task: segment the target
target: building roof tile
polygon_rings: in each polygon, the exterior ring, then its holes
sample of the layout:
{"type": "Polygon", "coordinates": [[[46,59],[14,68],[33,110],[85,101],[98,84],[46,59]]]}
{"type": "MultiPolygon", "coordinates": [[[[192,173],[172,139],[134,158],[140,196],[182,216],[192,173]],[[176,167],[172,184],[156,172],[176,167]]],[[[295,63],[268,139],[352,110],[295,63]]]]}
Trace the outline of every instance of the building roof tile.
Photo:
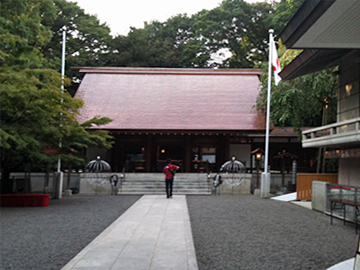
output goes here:
{"type": "Polygon", "coordinates": [[[230,69],[226,70],[192,69],[135,68],[79,68],[80,71],[86,73],[75,96],[85,101],[85,105],[80,111],[79,121],[82,122],[96,116],[105,116],[114,120],[102,128],[114,130],[208,130],[265,130],[265,118],[256,111],[254,107],[258,95],[260,91],[259,70],[253,69],[230,69]]]}

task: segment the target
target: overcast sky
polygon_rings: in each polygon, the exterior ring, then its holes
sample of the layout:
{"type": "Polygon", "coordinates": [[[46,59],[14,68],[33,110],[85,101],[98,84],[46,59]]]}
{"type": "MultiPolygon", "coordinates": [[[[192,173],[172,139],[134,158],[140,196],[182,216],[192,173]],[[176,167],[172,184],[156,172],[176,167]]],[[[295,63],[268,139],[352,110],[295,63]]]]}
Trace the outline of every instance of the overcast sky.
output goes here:
{"type": "MultiPolygon", "coordinates": [[[[169,0],[68,0],[72,2],[77,2],[80,7],[84,9],[86,13],[97,16],[101,23],[105,23],[110,27],[112,35],[127,35],[131,26],[138,28],[142,28],[144,25],[144,21],[149,22],[156,20],[163,22],[174,15],[186,13],[190,16],[204,9],[212,9],[220,5],[223,0],[183,0],[179,1],[169,0]]],[[[247,2],[261,2],[264,0],[247,0],[247,2]]]]}

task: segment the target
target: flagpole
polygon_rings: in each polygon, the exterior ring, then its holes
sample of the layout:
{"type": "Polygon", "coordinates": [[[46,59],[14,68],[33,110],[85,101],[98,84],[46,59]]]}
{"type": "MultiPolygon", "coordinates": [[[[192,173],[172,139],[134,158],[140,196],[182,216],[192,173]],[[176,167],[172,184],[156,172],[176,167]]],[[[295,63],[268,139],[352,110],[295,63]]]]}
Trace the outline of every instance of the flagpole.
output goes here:
{"type": "Polygon", "coordinates": [[[269,29],[269,53],[268,74],[268,82],[267,103],[266,124],[266,128],[265,149],[265,156],[264,171],[261,176],[261,185],[260,194],[261,198],[266,198],[269,196],[270,190],[270,174],[268,171],[268,167],[269,145],[269,137],[270,115],[270,109],[271,87],[271,80],[272,58],[272,51],[273,33],[273,29],[269,29]]]}
{"type": "MultiPolygon", "coordinates": [[[[62,140],[61,135],[60,133],[59,146],[59,151],[60,151],[58,159],[57,168],[57,172],[55,173],[54,190],[55,192],[54,199],[61,199],[62,197],[63,183],[63,172],[61,172],[61,156],[62,140]]],[[[62,26],[62,55],[61,76],[61,94],[65,93],[64,92],[64,88],[65,68],[65,57],[66,35],[66,26],[62,26]]],[[[59,126],[61,130],[62,127],[63,115],[62,111],[60,111],[60,122],[59,126]]],[[[62,94],[60,100],[61,106],[60,110],[63,110],[62,109],[62,105],[64,101],[62,94]]]]}
{"type": "Polygon", "coordinates": [[[270,110],[271,90],[271,79],[272,59],[272,47],[273,33],[273,29],[269,29],[269,54],[268,73],[268,85],[267,100],[267,104],[266,123],[266,133],[265,152],[265,163],[264,172],[268,174],[268,165],[269,145],[269,135],[270,115],[270,110]]]}
{"type": "MultiPolygon", "coordinates": [[[[65,68],[65,56],[66,38],[66,26],[63,26],[62,29],[62,56],[61,75],[61,92],[63,95],[64,91],[64,86],[65,68]]],[[[61,169],[61,152],[59,155],[57,167],[57,172],[60,173],[61,169]]],[[[62,117],[63,113],[61,111],[60,113],[60,129],[62,126],[62,117]]],[[[62,145],[62,139],[60,136],[59,143],[59,147],[61,151],[62,145]]],[[[60,99],[61,105],[63,102],[63,97],[61,97],[61,101],[60,99]]]]}

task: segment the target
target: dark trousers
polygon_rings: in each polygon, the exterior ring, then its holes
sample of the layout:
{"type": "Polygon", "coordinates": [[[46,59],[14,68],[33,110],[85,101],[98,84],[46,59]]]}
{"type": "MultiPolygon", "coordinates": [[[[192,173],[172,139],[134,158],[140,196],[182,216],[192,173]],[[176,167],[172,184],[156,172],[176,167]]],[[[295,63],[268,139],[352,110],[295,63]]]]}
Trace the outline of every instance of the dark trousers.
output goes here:
{"type": "Polygon", "coordinates": [[[171,195],[172,197],[173,182],[173,178],[169,178],[171,179],[165,179],[166,185],[166,193],[168,199],[171,195]]]}

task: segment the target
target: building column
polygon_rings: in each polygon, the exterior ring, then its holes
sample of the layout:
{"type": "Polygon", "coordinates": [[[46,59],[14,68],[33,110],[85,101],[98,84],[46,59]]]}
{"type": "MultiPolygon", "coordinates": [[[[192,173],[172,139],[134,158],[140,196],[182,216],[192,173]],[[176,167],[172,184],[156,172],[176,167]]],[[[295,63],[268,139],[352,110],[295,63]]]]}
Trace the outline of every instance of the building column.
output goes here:
{"type": "Polygon", "coordinates": [[[147,137],[147,140],[145,150],[145,160],[146,158],[145,167],[145,171],[147,172],[151,172],[152,170],[152,149],[153,141],[152,143],[153,137],[150,133],[147,137]]]}
{"type": "Polygon", "coordinates": [[[219,142],[218,146],[216,148],[216,162],[219,168],[227,161],[229,161],[230,157],[230,136],[228,135],[220,135],[218,140],[219,142]]]}
{"type": "Polygon", "coordinates": [[[223,142],[224,148],[224,155],[225,161],[227,161],[231,159],[230,154],[230,135],[228,134],[226,134],[224,138],[224,144],[223,142]]]}
{"type": "Polygon", "coordinates": [[[190,172],[191,168],[192,154],[192,146],[191,135],[185,135],[185,141],[184,139],[185,145],[185,152],[183,164],[184,166],[184,172],[190,172]]]}
{"type": "Polygon", "coordinates": [[[111,156],[112,162],[112,167],[113,171],[117,171],[115,172],[121,171],[120,165],[121,161],[120,159],[121,147],[120,139],[118,134],[114,134],[115,140],[112,150],[112,154],[111,156]]]}

